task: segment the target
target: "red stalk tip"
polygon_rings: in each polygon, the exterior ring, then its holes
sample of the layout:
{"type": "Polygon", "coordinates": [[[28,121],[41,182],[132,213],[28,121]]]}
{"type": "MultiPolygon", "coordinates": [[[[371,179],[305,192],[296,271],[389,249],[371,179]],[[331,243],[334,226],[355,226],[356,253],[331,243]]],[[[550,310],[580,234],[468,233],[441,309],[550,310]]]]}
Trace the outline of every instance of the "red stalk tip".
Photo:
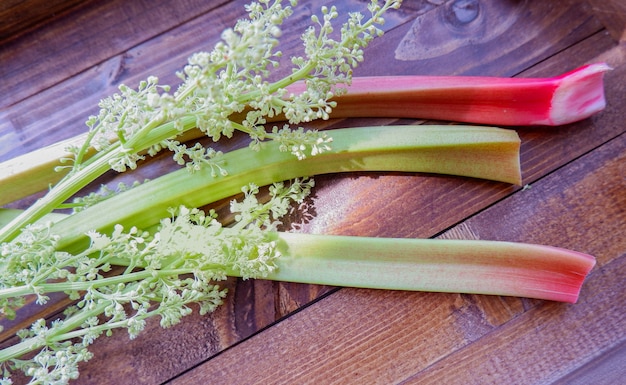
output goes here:
{"type": "Polygon", "coordinates": [[[558,77],[558,86],[554,93],[550,115],[550,120],[545,124],[558,125],[565,124],[584,119],[604,109],[606,105],[604,94],[603,81],[603,74],[612,68],[604,63],[598,63],[585,66],[558,77]]]}

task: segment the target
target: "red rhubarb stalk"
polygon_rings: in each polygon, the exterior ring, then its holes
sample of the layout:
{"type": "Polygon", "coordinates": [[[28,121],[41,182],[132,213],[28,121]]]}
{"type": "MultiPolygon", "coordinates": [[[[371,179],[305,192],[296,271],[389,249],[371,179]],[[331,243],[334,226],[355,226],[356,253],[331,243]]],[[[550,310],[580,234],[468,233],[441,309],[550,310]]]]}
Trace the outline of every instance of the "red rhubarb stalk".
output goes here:
{"type": "MultiPolygon", "coordinates": [[[[587,65],[557,77],[547,78],[516,78],[453,76],[400,76],[354,77],[346,94],[336,97],[337,106],[330,115],[334,118],[361,117],[383,117],[428,119],[511,126],[542,125],[555,126],[582,120],[605,108],[603,76],[610,68],[605,62],[587,65]]],[[[304,90],[304,83],[297,83],[288,89],[295,94],[304,90]]]]}

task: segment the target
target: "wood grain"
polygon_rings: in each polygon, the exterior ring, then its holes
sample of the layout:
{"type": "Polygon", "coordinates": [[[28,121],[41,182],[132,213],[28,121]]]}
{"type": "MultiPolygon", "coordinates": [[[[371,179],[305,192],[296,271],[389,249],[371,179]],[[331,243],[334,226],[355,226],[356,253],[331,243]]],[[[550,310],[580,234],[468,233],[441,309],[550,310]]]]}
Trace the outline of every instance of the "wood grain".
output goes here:
{"type": "Polygon", "coordinates": [[[587,364],[570,373],[566,376],[554,382],[555,385],[584,385],[589,384],[606,385],[619,384],[623,379],[624,375],[623,364],[626,357],[626,343],[621,343],[612,349],[604,352],[588,362],[587,364]]]}
{"type": "Polygon", "coordinates": [[[209,1],[187,0],[174,3],[166,1],[139,1],[127,2],[126,1],[93,2],[67,13],[38,29],[0,47],[0,60],[3,64],[0,70],[3,98],[0,108],[11,105],[111,57],[120,54],[150,38],[156,36],[222,4],[222,1],[209,1]],[[88,62],[82,58],[89,58],[88,62]]]}
{"type": "MultiPolygon", "coordinates": [[[[504,327],[487,335],[479,341],[452,354],[421,373],[414,374],[406,384],[497,384],[505,382],[512,384],[551,383],[572,370],[586,364],[596,356],[624,343],[626,336],[624,332],[626,325],[622,310],[613,304],[624,302],[625,297],[623,291],[604,292],[605,285],[618,285],[623,282],[626,265],[623,257],[610,265],[608,269],[595,273],[587,283],[583,299],[574,307],[566,309],[559,304],[545,304],[529,311],[513,320],[504,327]]],[[[623,367],[616,370],[623,376],[626,372],[623,367]]]]}
{"type": "Polygon", "coordinates": [[[483,1],[449,1],[450,7],[440,7],[426,14],[417,17],[424,19],[419,23],[406,23],[387,34],[386,39],[373,42],[372,46],[379,58],[385,58],[385,65],[381,66],[375,61],[369,61],[354,72],[358,75],[364,73],[390,74],[469,75],[504,76],[513,76],[543,60],[602,30],[603,26],[596,18],[591,16],[589,7],[576,1],[568,1],[560,2],[557,8],[550,2],[529,0],[497,2],[483,1]],[[436,38],[440,45],[453,45],[454,49],[449,49],[437,57],[418,59],[418,53],[413,53],[409,59],[415,57],[415,60],[388,60],[397,57],[397,50],[401,45],[404,49],[423,50],[421,44],[436,38]],[[459,27],[455,27],[454,4],[476,3],[490,11],[485,17],[477,17],[459,27]],[[476,42],[470,37],[473,31],[481,31],[482,36],[476,42]],[[510,19],[512,23],[505,26],[500,19],[510,19]],[[407,42],[408,36],[414,36],[411,41],[407,42]],[[511,9],[515,9],[515,15],[511,16],[511,9]],[[450,73],[452,63],[455,71],[450,73]],[[431,36],[431,27],[436,29],[431,36]],[[456,42],[460,38],[464,43],[456,42]]]}
{"type": "Polygon", "coordinates": [[[25,1],[17,0],[5,0],[0,3],[0,45],[6,44],[10,40],[15,39],[27,32],[38,28],[68,12],[85,1],[73,0],[29,0],[25,1]]]}
{"type": "Polygon", "coordinates": [[[626,41],[626,3],[622,1],[618,0],[603,1],[599,0],[589,0],[586,2],[590,4],[593,12],[606,28],[607,30],[615,40],[622,41],[626,41]]]}

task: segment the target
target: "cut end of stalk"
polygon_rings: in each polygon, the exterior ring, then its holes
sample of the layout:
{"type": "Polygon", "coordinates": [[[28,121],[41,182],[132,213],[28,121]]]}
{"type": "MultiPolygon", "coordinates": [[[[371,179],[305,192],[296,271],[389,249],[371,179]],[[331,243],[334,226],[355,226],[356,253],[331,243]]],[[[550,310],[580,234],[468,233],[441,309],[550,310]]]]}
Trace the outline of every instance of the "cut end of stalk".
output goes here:
{"type": "Polygon", "coordinates": [[[613,69],[604,63],[596,63],[584,66],[578,69],[565,74],[557,78],[558,84],[557,88],[554,93],[551,105],[549,121],[545,124],[556,125],[566,124],[585,119],[605,108],[606,104],[604,92],[603,77],[606,72],[613,69]]]}
{"type": "Polygon", "coordinates": [[[584,253],[552,246],[537,245],[536,247],[539,251],[538,255],[547,261],[551,261],[554,270],[538,267],[535,276],[528,278],[528,286],[520,289],[538,293],[532,297],[568,303],[576,303],[579,298],[583,283],[587,276],[596,264],[596,259],[592,256],[584,253]],[[533,282],[537,282],[537,286],[533,288],[533,282]]]}

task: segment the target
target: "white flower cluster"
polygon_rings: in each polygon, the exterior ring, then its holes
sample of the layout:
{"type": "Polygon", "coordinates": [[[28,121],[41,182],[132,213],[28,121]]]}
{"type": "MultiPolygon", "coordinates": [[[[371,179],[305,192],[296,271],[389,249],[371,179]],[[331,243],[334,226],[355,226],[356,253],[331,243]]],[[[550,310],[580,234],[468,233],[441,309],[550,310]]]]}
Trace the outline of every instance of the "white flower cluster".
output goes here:
{"type": "Polygon", "coordinates": [[[302,128],[295,128],[295,133],[289,128],[276,129],[264,127],[268,120],[282,116],[293,125],[329,118],[335,105],[331,98],[343,91],[342,86],[350,83],[353,69],[363,60],[363,50],[374,37],[383,34],[379,27],[384,21],[382,15],[388,8],[398,8],[400,1],[388,0],[381,5],[375,0],[368,6],[372,16],[365,18],[361,13],[353,13],[341,27],[340,37],[336,39],[331,36],[335,28],[332,24],[338,16],[336,7],[321,7],[322,17],[312,16],[313,25],[303,33],[304,55],[292,58],[293,70],[289,76],[278,80],[271,80],[272,70],[278,66],[282,52],[278,49],[282,22],[292,14],[295,1],[291,1],[291,6],[284,6],[280,0],[262,0],[246,6],[249,18],[238,21],[234,27],[223,32],[220,40],[210,52],[198,52],[190,57],[187,64],[177,75],[184,81],[173,94],[169,93],[170,87],[159,85],[156,76],[140,83],[137,91],[121,84],[120,92],[102,101],[99,115],[90,118],[87,123],[91,131],[86,147],[72,149],[76,160],[75,169],[80,168],[80,162],[90,145],[100,151],[117,151],[109,160],[111,168],[118,171],[135,168],[147,149],[150,156],[166,148],[175,152],[175,160],[193,171],[208,165],[222,175],[227,171],[216,168],[215,156],[220,151],[191,149],[176,141],[176,137],[185,131],[197,127],[213,140],[232,136],[236,129],[250,134],[253,150],[263,140],[275,140],[290,144],[280,147],[300,158],[327,150],[330,142],[326,137],[313,131],[301,136],[302,128]],[[299,80],[306,82],[306,89],[298,94],[288,94],[286,87],[299,80]],[[245,118],[239,121],[235,117],[243,113],[245,118]]]}
{"type": "Polygon", "coordinates": [[[171,211],[172,218],[162,220],[158,231],[153,234],[134,228],[127,229],[117,224],[110,235],[89,231],[90,247],[76,255],[56,250],[57,236],[51,234],[48,226],[33,226],[22,233],[14,242],[2,244],[1,254],[3,263],[0,279],[0,308],[5,317],[15,316],[14,309],[23,305],[23,295],[35,294],[45,304],[49,292],[63,292],[78,303],[65,311],[65,319],[56,320],[48,327],[43,319],[35,322],[32,327],[17,333],[23,341],[16,346],[30,350],[41,349],[34,359],[25,361],[16,359],[3,363],[12,370],[21,370],[26,374],[45,383],[65,383],[78,375],[77,364],[92,357],[86,349],[96,338],[117,328],[125,328],[132,339],[144,330],[146,318],[159,316],[163,327],[174,325],[191,312],[190,303],[198,303],[202,314],[213,311],[227,293],[214,283],[232,274],[246,278],[263,277],[275,269],[275,262],[281,255],[273,232],[289,209],[292,202],[302,202],[313,186],[313,180],[295,180],[289,184],[277,183],[269,187],[269,199],[262,203],[258,198],[259,188],[253,185],[243,187],[244,200],[230,204],[237,223],[230,227],[223,227],[215,213],[181,207],[171,211]],[[107,275],[115,264],[127,267],[121,275],[107,275]]]}

